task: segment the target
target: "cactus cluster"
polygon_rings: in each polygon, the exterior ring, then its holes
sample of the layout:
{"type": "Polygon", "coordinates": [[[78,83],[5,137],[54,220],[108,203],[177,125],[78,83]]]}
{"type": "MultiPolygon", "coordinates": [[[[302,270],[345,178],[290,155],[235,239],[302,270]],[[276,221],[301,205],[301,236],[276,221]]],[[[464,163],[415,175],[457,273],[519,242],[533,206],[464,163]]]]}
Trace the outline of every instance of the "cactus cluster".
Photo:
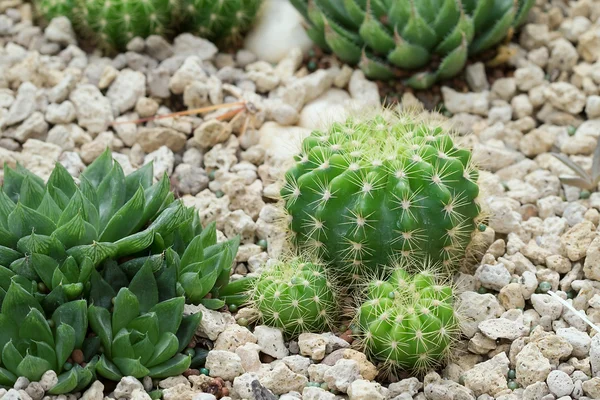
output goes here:
{"type": "Polygon", "coordinates": [[[396,267],[388,280],[373,280],[367,286],[366,300],[358,309],[355,322],[360,332],[362,345],[366,351],[373,359],[383,362],[388,368],[409,370],[424,372],[437,365],[447,357],[460,334],[460,324],[453,298],[453,288],[438,281],[435,273],[424,271],[411,276],[403,267],[396,267]]]}
{"type": "Polygon", "coordinates": [[[188,32],[194,33],[223,45],[230,45],[238,42],[241,36],[251,25],[261,5],[261,0],[155,0],[139,1],[117,0],[36,0],[37,12],[46,20],[61,16],[69,18],[80,36],[91,40],[94,44],[107,51],[123,51],[129,41],[135,37],[145,38],[151,35],[158,35],[170,38],[179,33],[188,32]]]}
{"type": "Polygon", "coordinates": [[[379,274],[379,270],[399,258],[407,260],[428,260],[452,267],[463,258],[476,226],[480,211],[476,201],[479,192],[477,182],[478,172],[472,163],[470,151],[456,146],[452,135],[434,121],[405,114],[390,113],[370,118],[350,118],[344,123],[335,123],[327,131],[315,131],[303,141],[301,153],[296,157],[297,162],[286,174],[284,186],[281,191],[290,220],[290,229],[293,242],[301,248],[311,251],[330,264],[343,280],[350,282],[379,274]]]}
{"type": "Polygon", "coordinates": [[[438,80],[453,77],[463,69],[469,55],[479,53],[498,44],[513,30],[525,22],[535,0],[338,0],[291,0],[292,4],[303,14],[309,26],[307,32],[313,41],[322,48],[331,51],[345,62],[359,65],[368,77],[385,80],[408,75],[407,85],[417,88],[427,88],[438,80]],[[437,66],[432,68],[434,61],[437,66]]]}
{"type": "Polygon", "coordinates": [[[190,366],[191,357],[179,354],[190,342],[202,315],[198,314],[183,317],[183,303],[201,304],[216,310],[224,305],[218,291],[228,283],[232,264],[239,244],[238,238],[217,243],[215,223],[202,229],[197,211],[174,199],[166,175],[155,183],[152,164],[146,165],[126,177],[108,149],[82,172],[77,184],[61,164],[57,164],[46,182],[20,165],[15,168],[4,167],[4,180],[0,193],[0,384],[9,387],[20,375],[36,381],[47,369],[59,372],[59,382],[50,392],[56,395],[82,389],[98,374],[115,380],[125,375],[163,377],[180,374],[190,366]],[[83,361],[71,356],[75,352],[83,353],[83,361]]]}

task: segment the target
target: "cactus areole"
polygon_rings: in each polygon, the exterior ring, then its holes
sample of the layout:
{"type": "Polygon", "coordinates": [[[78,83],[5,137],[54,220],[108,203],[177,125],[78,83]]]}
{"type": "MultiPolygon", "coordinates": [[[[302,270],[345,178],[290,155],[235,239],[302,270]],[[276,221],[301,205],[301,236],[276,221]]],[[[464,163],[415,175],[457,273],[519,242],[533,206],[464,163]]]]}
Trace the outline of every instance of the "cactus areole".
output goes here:
{"type": "Polygon", "coordinates": [[[281,191],[289,217],[292,239],[300,248],[314,252],[348,280],[380,274],[380,268],[399,258],[409,261],[425,259],[452,267],[463,258],[481,210],[475,200],[479,192],[477,183],[478,171],[472,164],[470,151],[456,146],[451,135],[434,122],[411,115],[394,115],[363,119],[350,119],[344,123],[335,123],[328,131],[315,131],[303,141],[301,153],[296,156],[296,164],[286,173],[284,186],[281,191]]]}

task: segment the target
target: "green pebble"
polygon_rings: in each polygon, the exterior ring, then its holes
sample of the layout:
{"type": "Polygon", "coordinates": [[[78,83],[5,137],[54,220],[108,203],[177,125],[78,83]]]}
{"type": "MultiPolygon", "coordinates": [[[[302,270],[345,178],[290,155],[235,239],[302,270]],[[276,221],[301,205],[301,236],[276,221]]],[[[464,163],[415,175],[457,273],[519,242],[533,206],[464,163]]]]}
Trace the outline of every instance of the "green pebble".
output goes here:
{"type": "Polygon", "coordinates": [[[264,239],[260,239],[257,244],[261,249],[266,250],[268,247],[268,242],[264,239]]]}
{"type": "Polygon", "coordinates": [[[478,226],[478,230],[482,232],[484,232],[487,228],[488,227],[484,224],[479,224],[478,226]]]}
{"type": "Polygon", "coordinates": [[[248,321],[247,319],[242,317],[237,320],[238,325],[246,327],[247,325],[248,327],[248,321]]]}
{"type": "Polygon", "coordinates": [[[575,290],[571,290],[567,292],[567,298],[570,299],[574,299],[572,298],[576,297],[577,293],[575,290]]]}
{"type": "Polygon", "coordinates": [[[321,389],[325,390],[329,390],[329,387],[327,383],[325,382],[321,384],[320,385],[321,389]]]}
{"type": "Polygon", "coordinates": [[[220,190],[218,190],[215,192],[215,196],[218,198],[220,198],[224,196],[224,192],[220,190]]]}
{"type": "Polygon", "coordinates": [[[583,189],[580,193],[580,199],[587,199],[589,198],[591,194],[590,191],[583,189]]]}
{"type": "Polygon", "coordinates": [[[314,61],[309,61],[307,65],[307,67],[309,71],[313,71],[316,70],[317,66],[316,62],[314,61]]]}
{"type": "Polygon", "coordinates": [[[67,362],[63,365],[63,369],[66,371],[68,371],[72,369],[73,368],[73,364],[68,362],[67,362]]]}
{"type": "Polygon", "coordinates": [[[484,287],[483,286],[479,288],[478,291],[479,294],[487,294],[488,292],[488,290],[484,287]]]}
{"type": "Polygon", "coordinates": [[[394,299],[396,297],[396,293],[392,291],[393,292],[388,293],[388,297],[391,299],[394,299]]]}
{"type": "Polygon", "coordinates": [[[215,179],[216,170],[211,170],[208,174],[209,180],[211,180],[211,181],[215,179]]]}
{"type": "Polygon", "coordinates": [[[200,374],[208,376],[209,374],[209,370],[206,368],[202,368],[198,371],[200,371],[200,374]]]}
{"type": "Polygon", "coordinates": [[[514,369],[510,369],[508,372],[508,379],[513,380],[516,378],[516,371],[514,369]]]}
{"type": "Polygon", "coordinates": [[[153,391],[148,393],[148,394],[152,400],[158,400],[162,398],[163,397],[163,393],[162,390],[155,390],[153,391]]]}
{"type": "Polygon", "coordinates": [[[195,349],[191,348],[187,348],[184,352],[184,354],[188,355],[192,357],[196,356],[195,355],[195,349]]]}
{"type": "Polygon", "coordinates": [[[519,283],[519,278],[513,277],[512,279],[511,277],[510,283],[519,283]]]}
{"type": "Polygon", "coordinates": [[[316,54],[314,49],[310,49],[308,52],[308,56],[310,57],[314,57],[316,54]]]}
{"type": "Polygon", "coordinates": [[[464,385],[465,379],[464,375],[460,375],[462,376],[459,376],[459,384],[464,385]]]}
{"type": "Polygon", "coordinates": [[[547,293],[550,289],[551,291],[552,285],[548,282],[544,281],[540,283],[539,282],[538,289],[539,289],[541,293],[547,293]]]}
{"type": "Polygon", "coordinates": [[[238,310],[238,306],[234,304],[230,304],[229,306],[228,304],[228,308],[230,312],[236,312],[238,310]]]}
{"type": "Polygon", "coordinates": [[[568,125],[567,131],[569,135],[569,136],[573,136],[576,132],[577,128],[571,125],[569,127],[568,125]]]}
{"type": "Polygon", "coordinates": [[[518,382],[513,381],[509,381],[508,384],[508,388],[511,390],[515,390],[519,387],[517,383],[518,382]]]}
{"type": "Polygon", "coordinates": [[[343,325],[340,325],[339,330],[342,332],[346,332],[344,331],[348,330],[348,328],[345,324],[341,324],[343,325]]]}
{"type": "Polygon", "coordinates": [[[38,291],[42,293],[46,293],[48,288],[47,287],[43,282],[39,282],[37,285],[38,291]]]}

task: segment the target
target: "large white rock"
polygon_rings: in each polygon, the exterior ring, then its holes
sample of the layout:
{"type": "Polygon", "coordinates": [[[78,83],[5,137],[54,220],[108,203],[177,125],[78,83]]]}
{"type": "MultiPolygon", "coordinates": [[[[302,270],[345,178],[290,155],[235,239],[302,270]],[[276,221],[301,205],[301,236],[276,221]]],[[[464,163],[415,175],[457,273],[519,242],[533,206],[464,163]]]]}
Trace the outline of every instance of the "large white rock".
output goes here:
{"type": "Polygon", "coordinates": [[[302,26],[303,19],[299,12],[287,1],[275,0],[266,0],[254,27],[248,34],[245,41],[245,48],[257,55],[259,59],[272,63],[276,63],[286,57],[290,49],[296,47],[305,52],[312,47],[312,43],[302,26]]]}

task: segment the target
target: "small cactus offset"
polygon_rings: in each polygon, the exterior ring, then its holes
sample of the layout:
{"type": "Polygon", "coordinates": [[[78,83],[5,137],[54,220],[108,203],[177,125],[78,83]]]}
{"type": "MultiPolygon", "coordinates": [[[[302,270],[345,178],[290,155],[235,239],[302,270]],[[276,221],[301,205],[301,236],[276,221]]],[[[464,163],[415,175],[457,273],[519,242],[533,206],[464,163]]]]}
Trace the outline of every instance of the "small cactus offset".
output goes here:
{"type": "Polygon", "coordinates": [[[55,17],[64,16],[70,19],[79,36],[90,41],[106,52],[124,51],[128,42],[135,37],[145,38],[151,35],[159,35],[170,39],[178,33],[191,32],[224,45],[238,44],[240,38],[250,27],[261,5],[262,0],[148,0],[144,1],[110,0],[35,0],[37,10],[41,17],[48,21],[55,17]]]}
{"type": "Polygon", "coordinates": [[[303,14],[309,25],[307,33],[316,44],[326,50],[330,50],[345,62],[359,65],[368,77],[375,79],[390,79],[400,76],[410,76],[406,84],[416,88],[427,88],[438,80],[453,77],[463,69],[469,54],[478,53],[498,44],[517,27],[524,23],[535,0],[304,0],[291,0],[292,4],[303,14]],[[442,59],[434,70],[421,71],[430,66],[435,58],[442,59]]]}
{"type": "Polygon", "coordinates": [[[360,332],[360,342],[367,354],[375,361],[383,362],[384,368],[392,370],[402,369],[420,373],[426,372],[429,368],[439,366],[449,355],[453,345],[460,335],[460,321],[455,309],[452,287],[443,284],[437,280],[434,273],[425,271],[412,276],[401,267],[397,267],[389,279],[371,281],[367,286],[367,298],[358,309],[354,324],[360,332]]]}
{"type": "Polygon", "coordinates": [[[299,247],[313,252],[331,265],[344,281],[355,281],[367,276],[378,275],[381,268],[400,258],[406,260],[429,259],[453,268],[463,258],[476,226],[480,211],[476,201],[479,191],[477,183],[478,173],[471,160],[471,151],[456,147],[452,135],[435,121],[410,114],[401,115],[390,112],[376,117],[361,119],[351,118],[344,123],[335,123],[326,131],[315,131],[303,141],[301,153],[296,158],[296,164],[287,172],[281,193],[285,201],[284,205],[289,215],[292,240],[299,247]]]}
{"type": "MultiPolygon", "coordinates": [[[[260,312],[261,322],[267,325],[279,328],[290,338],[304,332],[321,332],[330,329],[337,313],[336,290],[322,265],[299,258],[284,261],[279,261],[267,267],[255,281],[248,293],[248,302],[260,312]]],[[[235,281],[230,285],[236,285],[235,281]]]]}

